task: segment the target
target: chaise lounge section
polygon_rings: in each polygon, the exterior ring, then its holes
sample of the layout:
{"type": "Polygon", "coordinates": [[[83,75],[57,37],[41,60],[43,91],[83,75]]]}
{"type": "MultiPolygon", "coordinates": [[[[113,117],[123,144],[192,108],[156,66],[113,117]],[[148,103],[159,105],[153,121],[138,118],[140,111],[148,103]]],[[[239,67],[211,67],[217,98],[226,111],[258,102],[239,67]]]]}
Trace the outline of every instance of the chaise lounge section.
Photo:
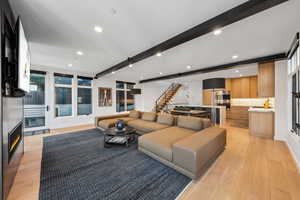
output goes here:
{"type": "Polygon", "coordinates": [[[128,126],[135,128],[140,136],[138,140],[138,148],[140,151],[187,176],[193,179],[199,179],[224,150],[226,145],[226,129],[216,127],[212,127],[209,119],[195,117],[179,116],[175,116],[168,114],[158,114],[151,112],[147,112],[131,111],[129,114],[117,115],[105,117],[97,117],[95,122],[97,127],[102,130],[108,128],[113,127],[115,122],[119,119],[123,119],[128,126]]]}

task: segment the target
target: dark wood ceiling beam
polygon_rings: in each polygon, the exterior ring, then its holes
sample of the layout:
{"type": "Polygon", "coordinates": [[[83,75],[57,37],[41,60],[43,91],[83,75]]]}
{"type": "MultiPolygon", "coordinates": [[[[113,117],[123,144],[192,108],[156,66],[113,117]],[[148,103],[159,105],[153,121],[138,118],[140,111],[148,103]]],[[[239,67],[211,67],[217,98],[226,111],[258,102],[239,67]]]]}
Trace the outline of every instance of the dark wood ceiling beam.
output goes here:
{"type": "Polygon", "coordinates": [[[219,71],[231,69],[238,66],[241,66],[249,64],[258,63],[268,62],[273,61],[282,60],[287,58],[287,54],[285,53],[282,53],[278,54],[262,57],[255,58],[236,62],[219,65],[200,69],[190,71],[186,72],[172,74],[164,76],[148,79],[142,80],[138,83],[145,83],[149,82],[165,80],[177,78],[199,74],[201,74],[219,71]]]}
{"type": "Polygon", "coordinates": [[[211,32],[218,28],[222,28],[263,11],[285,2],[289,0],[250,0],[223,13],[196,26],[165,41],[153,47],[117,64],[97,74],[96,78],[119,70],[123,68],[152,56],[159,52],[162,52],[175,47],[184,43],[211,32]]]}

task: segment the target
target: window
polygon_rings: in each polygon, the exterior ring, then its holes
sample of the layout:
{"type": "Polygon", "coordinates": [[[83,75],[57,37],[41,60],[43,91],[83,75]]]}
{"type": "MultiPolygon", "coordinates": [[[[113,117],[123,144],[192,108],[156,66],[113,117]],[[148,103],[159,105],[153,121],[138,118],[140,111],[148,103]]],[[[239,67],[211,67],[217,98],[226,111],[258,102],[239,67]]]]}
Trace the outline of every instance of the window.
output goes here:
{"type": "Polygon", "coordinates": [[[92,78],[79,76],[78,77],[77,81],[78,79],[78,86],[92,86],[92,78]]]}
{"type": "Polygon", "coordinates": [[[300,63],[299,37],[299,33],[298,33],[291,48],[288,59],[288,71],[290,84],[291,86],[289,90],[291,93],[291,120],[292,124],[290,124],[291,130],[291,132],[295,134],[296,135],[300,136],[300,71],[299,67],[300,63]]]}
{"type": "Polygon", "coordinates": [[[88,115],[92,113],[92,87],[91,89],[92,83],[92,78],[86,77],[82,77],[78,76],[77,82],[78,80],[77,105],[77,114],[80,115],[88,115]]]}
{"type": "Polygon", "coordinates": [[[133,110],[135,109],[135,102],[134,95],[132,95],[130,90],[133,88],[134,88],[135,83],[131,83],[118,81],[116,83],[116,110],[117,112],[121,112],[133,110]]]}
{"type": "Polygon", "coordinates": [[[72,116],[72,94],[73,76],[71,75],[67,75],[55,73],[54,75],[55,83],[55,117],[61,117],[68,116],[72,116]]]}

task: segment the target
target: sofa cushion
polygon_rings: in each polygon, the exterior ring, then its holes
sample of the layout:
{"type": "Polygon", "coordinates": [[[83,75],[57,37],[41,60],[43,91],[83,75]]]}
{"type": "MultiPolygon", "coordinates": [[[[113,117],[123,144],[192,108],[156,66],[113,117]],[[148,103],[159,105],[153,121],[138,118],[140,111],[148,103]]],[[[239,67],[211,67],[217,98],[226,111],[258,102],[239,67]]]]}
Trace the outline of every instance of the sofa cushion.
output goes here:
{"type": "Polygon", "coordinates": [[[172,127],[168,128],[153,132],[139,137],[139,147],[143,148],[162,158],[172,162],[173,157],[172,156],[172,145],[178,141],[182,139],[192,135],[195,131],[178,127],[172,127]]]}
{"type": "Polygon", "coordinates": [[[124,120],[125,123],[128,123],[130,121],[135,120],[135,118],[125,117],[124,118],[120,118],[110,119],[102,120],[98,122],[98,126],[104,129],[107,129],[115,126],[116,121],[122,119],[120,120],[124,120]]]}
{"type": "Polygon", "coordinates": [[[199,131],[203,129],[202,119],[201,118],[186,116],[179,116],[177,120],[177,126],[180,127],[190,129],[197,131],[199,131]]]}
{"type": "Polygon", "coordinates": [[[147,121],[136,119],[137,120],[130,121],[128,122],[128,126],[129,126],[136,129],[140,132],[148,133],[151,132],[162,129],[170,127],[167,125],[161,124],[153,122],[147,121]]]}
{"type": "Polygon", "coordinates": [[[158,114],[157,117],[157,123],[163,124],[167,125],[172,126],[174,125],[174,121],[175,119],[173,115],[165,114],[158,114]]]}
{"type": "Polygon", "coordinates": [[[202,121],[203,129],[205,129],[211,127],[212,123],[211,125],[211,120],[207,118],[200,118],[202,121]]]}
{"type": "Polygon", "coordinates": [[[141,119],[144,120],[154,122],[156,119],[156,113],[154,112],[144,112],[142,115],[141,119]]]}
{"type": "Polygon", "coordinates": [[[173,144],[173,163],[197,175],[201,173],[207,164],[216,158],[221,151],[223,151],[226,145],[226,129],[221,128],[217,127],[211,127],[195,133],[189,137],[183,139],[173,144]]]}
{"type": "Polygon", "coordinates": [[[129,112],[129,117],[132,118],[136,118],[136,119],[140,118],[141,113],[139,111],[133,110],[129,112]]]}

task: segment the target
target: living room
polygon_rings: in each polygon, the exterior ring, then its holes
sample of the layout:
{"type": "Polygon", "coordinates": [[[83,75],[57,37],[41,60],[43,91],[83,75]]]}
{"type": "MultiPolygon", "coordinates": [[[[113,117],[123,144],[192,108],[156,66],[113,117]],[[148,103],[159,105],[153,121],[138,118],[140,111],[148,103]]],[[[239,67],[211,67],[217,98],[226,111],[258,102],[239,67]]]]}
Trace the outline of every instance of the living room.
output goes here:
{"type": "Polygon", "coordinates": [[[65,0],[61,2],[29,0],[24,1],[4,0],[0,2],[1,30],[1,149],[1,199],[15,200],[83,199],[206,199],[210,200],[225,199],[299,199],[300,172],[299,83],[300,78],[299,15],[300,2],[296,0],[258,0],[202,1],[189,0],[184,2],[165,1],[157,3],[150,1],[75,1],[65,0]]]}

